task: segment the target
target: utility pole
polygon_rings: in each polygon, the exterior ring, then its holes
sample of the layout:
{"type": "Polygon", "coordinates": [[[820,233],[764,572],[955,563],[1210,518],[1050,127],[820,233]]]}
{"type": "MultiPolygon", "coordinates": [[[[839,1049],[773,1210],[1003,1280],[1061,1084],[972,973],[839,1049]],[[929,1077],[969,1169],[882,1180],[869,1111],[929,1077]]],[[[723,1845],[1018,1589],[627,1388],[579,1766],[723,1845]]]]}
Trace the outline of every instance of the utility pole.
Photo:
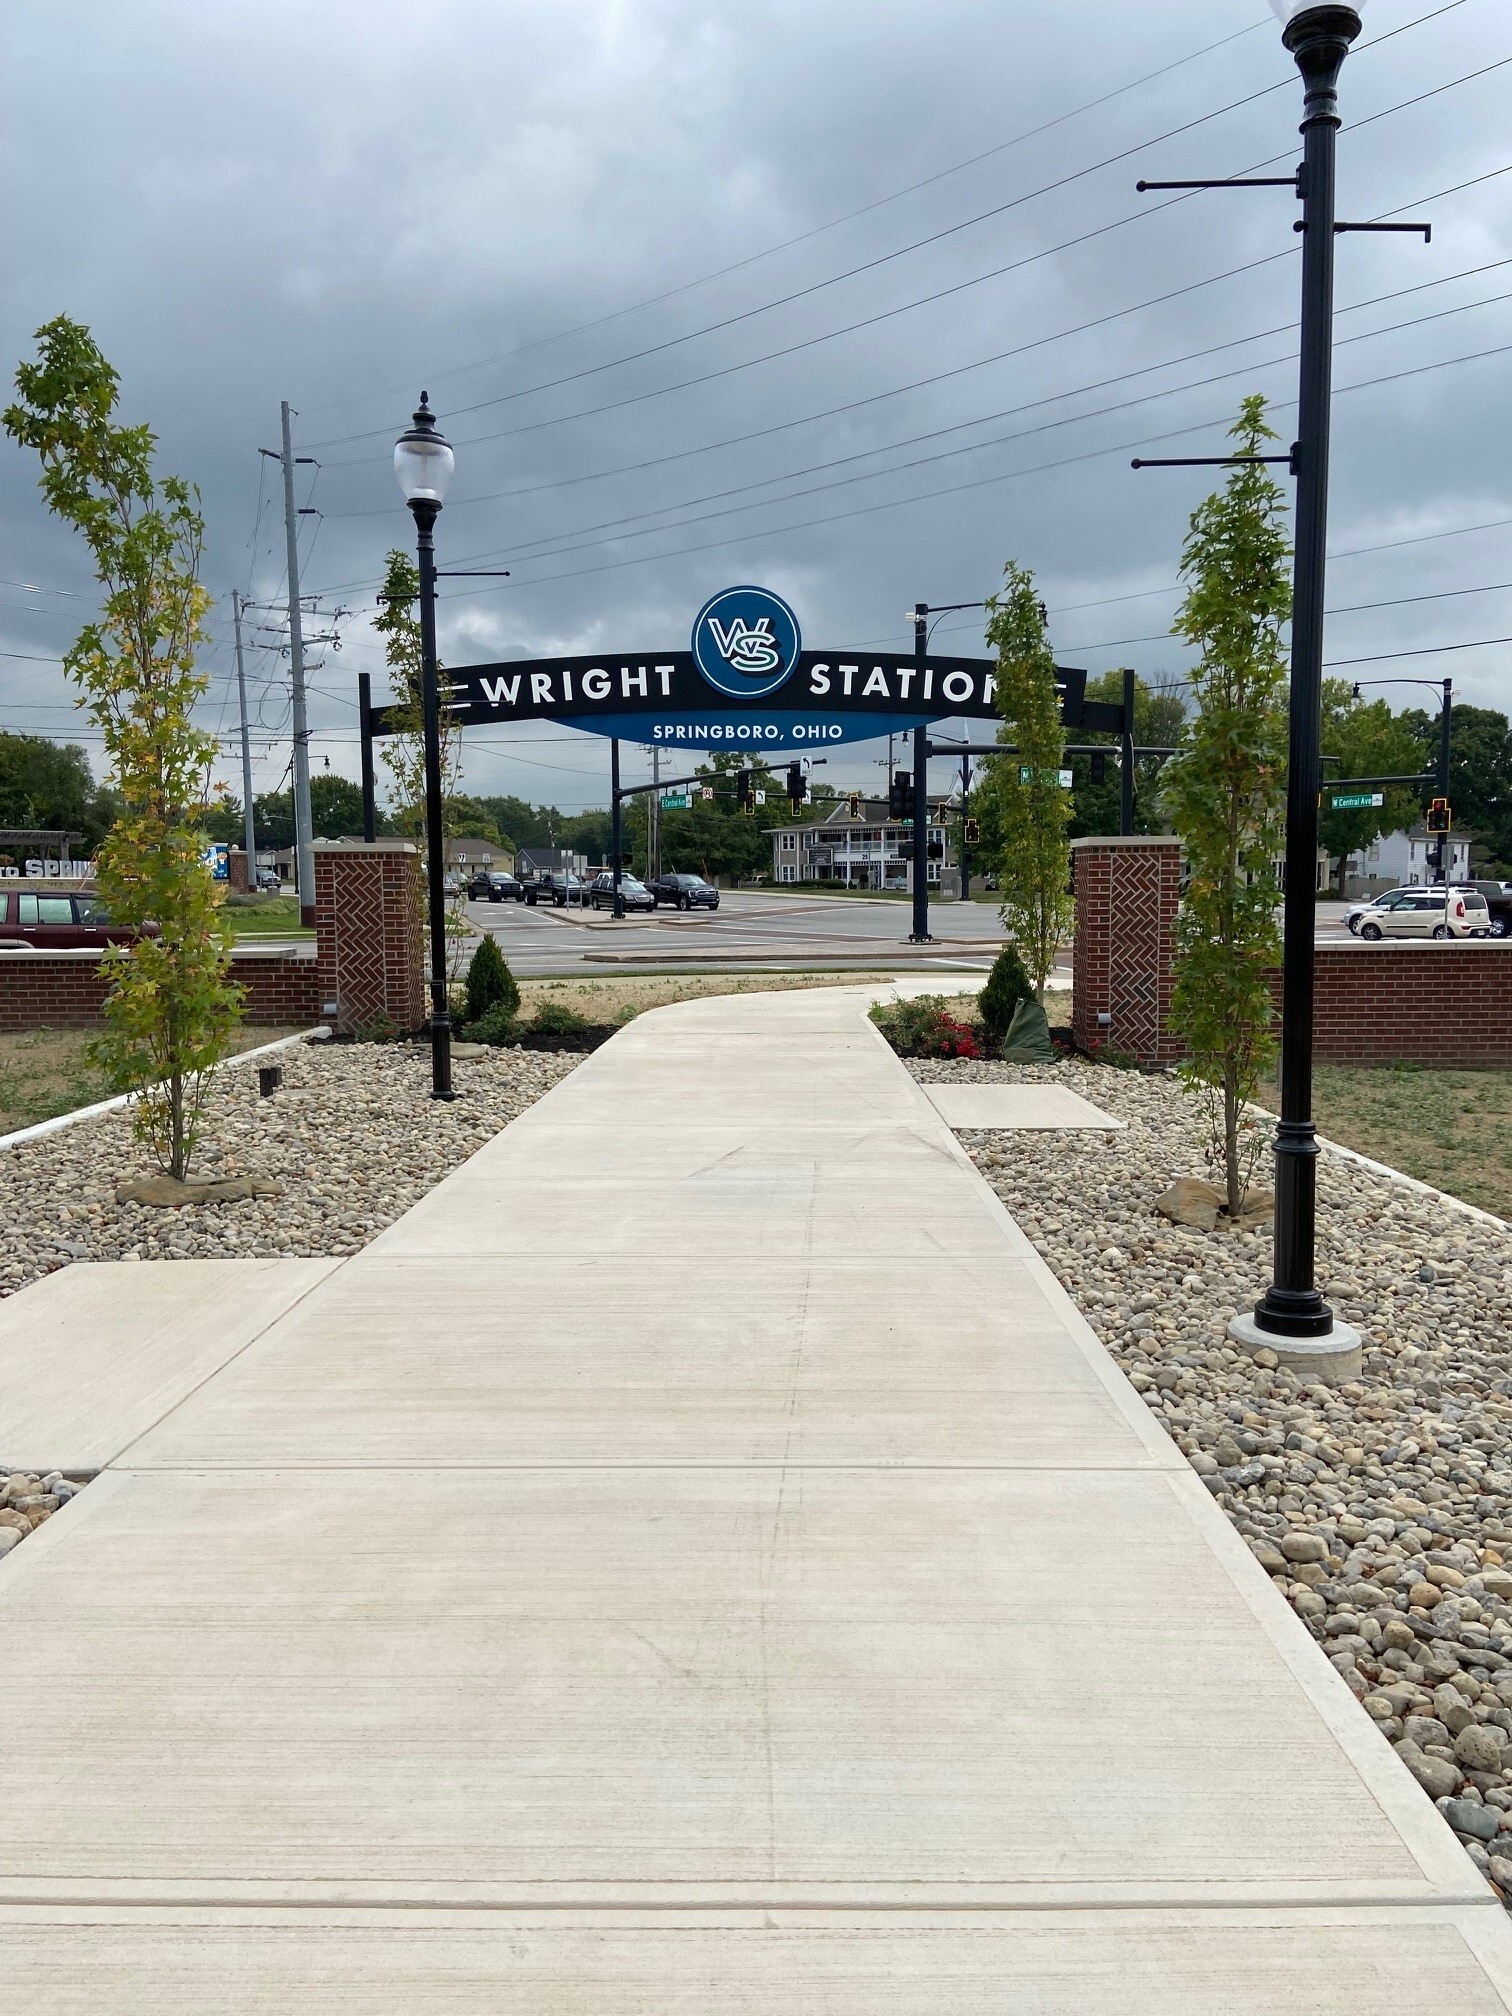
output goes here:
{"type": "Polygon", "coordinates": [[[232,590],[235,655],[240,709],[240,732],[244,809],[244,843],[246,855],[248,889],[255,893],[258,885],[249,726],[246,687],[243,658],[242,619],[243,606],[238,590],[232,590]]]}
{"type": "Polygon", "coordinates": [[[971,861],[966,839],[966,830],[969,811],[970,771],[970,760],[968,755],[963,753],[961,760],[961,790],[960,895],[963,902],[970,899],[970,879],[971,861]]]}
{"type": "Polygon", "coordinates": [[[661,809],[659,793],[659,745],[652,745],[652,755],[653,789],[649,797],[648,808],[648,879],[655,879],[661,875],[661,809]]]}
{"type": "Polygon", "coordinates": [[[293,798],[296,839],[296,876],[302,926],[313,927],[315,919],[313,832],[310,798],[309,748],[297,540],[299,514],[295,503],[294,476],[295,462],[308,463],[314,458],[293,456],[290,404],[281,401],[281,451],[286,531],[288,609],[290,636],[293,733],[293,798]]]}
{"type": "Polygon", "coordinates": [[[1124,668],[1122,674],[1122,693],[1123,725],[1120,740],[1120,834],[1125,837],[1132,836],[1134,829],[1135,803],[1135,728],[1136,674],[1132,668],[1124,668]]]}

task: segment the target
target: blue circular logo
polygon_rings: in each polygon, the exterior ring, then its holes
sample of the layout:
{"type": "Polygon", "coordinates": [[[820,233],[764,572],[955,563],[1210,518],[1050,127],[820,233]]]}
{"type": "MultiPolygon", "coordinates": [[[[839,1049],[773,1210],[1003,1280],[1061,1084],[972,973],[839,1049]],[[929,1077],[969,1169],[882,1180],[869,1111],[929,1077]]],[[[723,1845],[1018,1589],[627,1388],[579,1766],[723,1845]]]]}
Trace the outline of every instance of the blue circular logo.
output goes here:
{"type": "Polygon", "coordinates": [[[692,629],[692,652],[703,678],[720,693],[737,700],[757,700],[773,692],[788,679],[798,662],[802,642],[798,621],[790,607],[776,594],[757,586],[740,586],[722,591],[703,606],[692,629]]]}

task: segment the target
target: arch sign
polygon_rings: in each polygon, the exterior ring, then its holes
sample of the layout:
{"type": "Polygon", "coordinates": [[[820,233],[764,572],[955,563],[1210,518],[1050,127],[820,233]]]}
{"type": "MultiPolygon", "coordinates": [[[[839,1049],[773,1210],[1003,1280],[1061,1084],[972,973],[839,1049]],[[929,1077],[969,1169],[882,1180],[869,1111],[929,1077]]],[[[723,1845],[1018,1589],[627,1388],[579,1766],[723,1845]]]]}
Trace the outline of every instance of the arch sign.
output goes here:
{"type": "MultiPolygon", "coordinates": [[[[442,704],[461,724],[553,721],[607,737],[677,749],[798,752],[909,731],[949,717],[994,717],[995,658],[880,653],[867,649],[805,649],[797,615],[783,598],[768,589],[748,585],[728,588],[710,598],[695,617],[688,650],[617,652],[447,668],[441,673],[442,704]]],[[[1084,670],[1058,671],[1064,721],[1076,726],[1083,720],[1084,670]]],[[[371,734],[391,733],[387,707],[371,711],[371,734]]]]}

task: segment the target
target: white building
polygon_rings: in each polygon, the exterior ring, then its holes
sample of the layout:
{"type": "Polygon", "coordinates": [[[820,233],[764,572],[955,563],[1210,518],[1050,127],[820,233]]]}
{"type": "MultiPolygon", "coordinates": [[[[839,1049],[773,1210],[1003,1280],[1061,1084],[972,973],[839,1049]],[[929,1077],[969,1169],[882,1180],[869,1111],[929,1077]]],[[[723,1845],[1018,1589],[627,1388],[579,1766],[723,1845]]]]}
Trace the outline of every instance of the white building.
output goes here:
{"type": "MultiPolygon", "coordinates": [[[[1438,847],[1440,836],[1430,835],[1420,826],[1410,831],[1401,830],[1382,836],[1349,857],[1344,878],[1345,894],[1351,897],[1373,895],[1398,886],[1427,886],[1440,879],[1428,865],[1429,851],[1438,847]]],[[[1448,837],[1451,880],[1462,881],[1470,875],[1470,852],[1474,836],[1458,833],[1448,837]]]]}
{"type": "MultiPolygon", "coordinates": [[[[773,849],[773,878],[776,883],[831,881],[853,888],[905,890],[911,886],[911,862],[904,858],[903,847],[912,840],[912,824],[890,821],[885,800],[863,800],[854,819],[849,812],[849,800],[836,800],[811,821],[768,830],[773,849]]],[[[938,857],[926,860],[927,883],[939,886],[943,870],[953,869],[954,851],[945,825],[930,823],[928,843],[943,850],[938,857]]]]}

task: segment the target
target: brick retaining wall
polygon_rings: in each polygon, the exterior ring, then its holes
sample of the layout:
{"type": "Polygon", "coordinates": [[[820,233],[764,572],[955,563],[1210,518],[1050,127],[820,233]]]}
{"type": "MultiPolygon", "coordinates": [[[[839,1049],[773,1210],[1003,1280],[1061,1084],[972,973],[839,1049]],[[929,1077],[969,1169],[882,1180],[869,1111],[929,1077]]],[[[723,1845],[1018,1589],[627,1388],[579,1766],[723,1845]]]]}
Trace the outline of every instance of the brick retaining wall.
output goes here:
{"type": "MultiPolygon", "coordinates": [[[[0,958],[0,1033],[40,1028],[98,1028],[108,984],[99,971],[100,955],[92,949],[9,953],[0,958]]],[[[314,948],[268,950],[249,948],[234,955],[233,977],[246,991],[245,1022],[261,1027],[309,1027],[323,1018],[314,948]]]]}
{"type": "MultiPolygon", "coordinates": [[[[233,978],[246,990],[245,1022],[264,1027],[309,1027],[322,1020],[343,1031],[383,1016],[404,1031],[420,1027],[425,1018],[420,864],[416,848],[404,840],[375,843],[316,843],[316,944],[238,946],[233,956],[233,978]]],[[[101,953],[93,949],[0,953],[0,1033],[40,1028],[93,1028],[99,1026],[107,985],[99,970],[101,953]]]]}
{"type": "MultiPolygon", "coordinates": [[[[1364,942],[1352,939],[1316,947],[1314,1053],[1317,1062],[1368,1065],[1403,1062],[1454,1068],[1512,1067],[1512,941],[1364,942]]],[[[1181,870],[1181,842],[1165,836],[1087,839],[1071,843],[1077,912],[1073,967],[1073,1032],[1082,1048],[1107,1047],[1150,1065],[1177,1062],[1184,1050],[1168,1024],[1181,870]]],[[[1270,977],[1279,1008],[1280,971],[1270,977]]]]}

